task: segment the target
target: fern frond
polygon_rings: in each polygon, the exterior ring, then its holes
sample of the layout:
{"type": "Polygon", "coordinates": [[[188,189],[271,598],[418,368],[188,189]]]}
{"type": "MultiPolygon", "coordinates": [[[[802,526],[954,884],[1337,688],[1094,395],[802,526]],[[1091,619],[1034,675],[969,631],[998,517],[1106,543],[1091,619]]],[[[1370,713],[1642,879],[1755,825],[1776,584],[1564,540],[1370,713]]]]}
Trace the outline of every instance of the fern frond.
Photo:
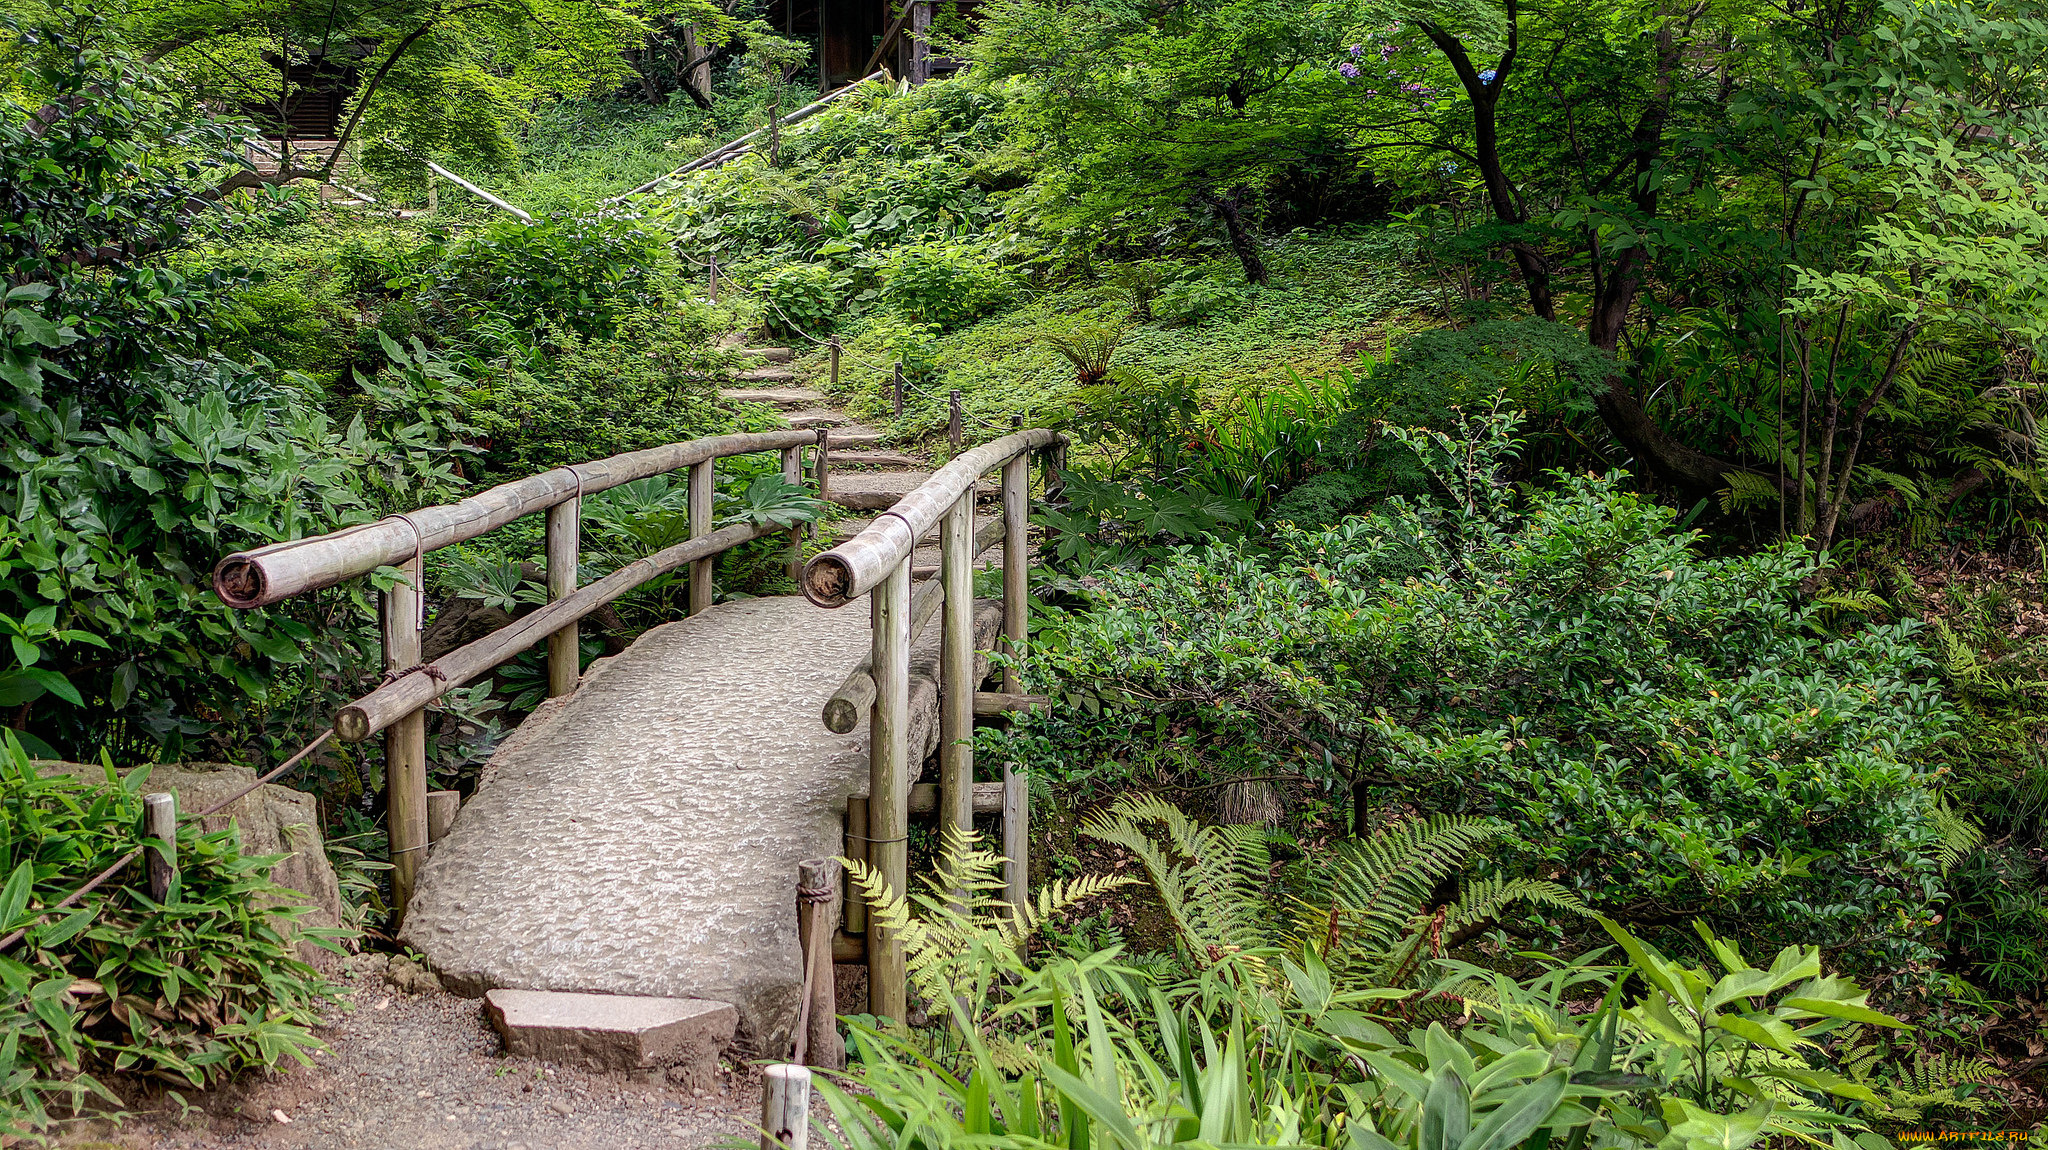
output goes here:
{"type": "Polygon", "coordinates": [[[1770,478],[1750,472],[1731,472],[1722,473],[1729,486],[1720,491],[1720,507],[1725,514],[1775,505],[1781,497],[1777,486],[1770,478]]]}

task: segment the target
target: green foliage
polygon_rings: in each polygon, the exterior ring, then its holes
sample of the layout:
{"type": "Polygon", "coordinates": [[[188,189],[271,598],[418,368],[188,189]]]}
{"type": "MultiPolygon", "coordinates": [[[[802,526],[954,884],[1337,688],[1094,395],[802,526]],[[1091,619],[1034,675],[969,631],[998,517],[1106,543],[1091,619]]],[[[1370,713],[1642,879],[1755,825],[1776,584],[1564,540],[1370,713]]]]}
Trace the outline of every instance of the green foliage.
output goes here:
{"type": "Polygon", "coordinates": [[[837,320],[841,303],[832,268],[824,265],[793,263],[778,266],[757,278],[750,286],[760,297],[768,313],[768,324],[772,330],[791,336],[831,330],[837,320]]]}
{"type": "Polygon", "coordinates": [[[473,325],[501,324],[529,333],[551,320],[586,338],[607,339],[617,336],[621,317],[657,308],[669,301],[676,263],[665,237],[624,216],[586,215],[557,216],[530,224],[501,218],[468,233],[445,249],[416,254],[413,259],[434,269],[426,290],[473,325]]]}
{"type": "Polygon", "coordinates": [[[1002,270],[982,250],[956,242],[928,242],[903,246],[890,252],[880,271],[879,302],[902,316],[946,330],[983,316],[1010,303],[1018,293],[1015,277],[1002,270]]]}
{"type": "Polygon", "coordinates": [[[108,765],[103,781],[60,775],[41,778],[10,734],[0,746],[0,868],[9,876],[0,888],[0,934],[27,928],[27,940],[0,957],[0,1133],[17,1136],[45,1128],[57,1106],[73,1110],[121,1102],[93,1076],[108,1070],[131,1071],[189,1089],[218,1085],[245,1068],[275,1066],[288,1058],[311,1066],[316,1000],[333,989],[296,954],[296,937],[331,948],[343,932],[296,926],[302,898],[263,877],[279,857],[244,856],[233,828],[207,834],[188,821],[178,829],[178,874],[161,905],[149,897],[141,858],[61,913],[48,909],[143,842],[141,795],[150,772],[138,768],[122,780],[108,765]]]}
{"type": "Polygon", "coordinates": [[[814,522],[832,512],[834,505],[810,495],[802,484],[792,482],[781,473],[754,477],[741,491],[729,495],[720,491],[717,502],[723,509],[719,516],[720,525],[743,524],[750,526],[790,528],[814,522]]]}
{"type": "Polygon", "coordinates": [[[1236,545],[1180,550],[1144,574],[1113,571],[1086,593],[1087,610],[1042,621],[1025,675],[1060,701],[1049,714],[1018,720],[1013,756],[1071,773],[1123,756],[1133,741],[1164,742],[1203,770],[1303,775],[1425,810],[1489,815],[1513,826],[1490,859],[1504,877],[1555,879],[1584,902],[1626,920],[1700,916],[1768,939],[1798,933],[1822,939],[1857,963],[1894,967],[1928,955],[1925,933],[1939,898],[1940,824],[1926,754],[1954,724],[1954,713],[1930,683],[1913,624],[1870,625],[1838,637],[1800,587],[1820,569],[1803,549],[1773,549],[1733,559],[1701,558],[1671,512],[1621,490],[1618,478],[1564,477],[1522,500],[1497,477],[1509,454],[1508,425],[1408,436],[1447,498],[1436,504],[1397,499],[1325,533],[1283,533],[1272,561],[1236,545]]]}

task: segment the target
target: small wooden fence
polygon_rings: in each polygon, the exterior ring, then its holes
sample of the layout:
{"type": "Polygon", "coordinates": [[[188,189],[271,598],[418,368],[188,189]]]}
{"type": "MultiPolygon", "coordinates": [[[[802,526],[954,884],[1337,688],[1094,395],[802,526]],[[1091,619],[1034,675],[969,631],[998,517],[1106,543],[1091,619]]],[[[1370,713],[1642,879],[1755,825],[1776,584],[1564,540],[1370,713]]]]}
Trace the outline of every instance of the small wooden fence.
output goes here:
{"type": "MultiPolygon", "coordinates": [[[[266,546],[225,557],[214,570],[214,586],[224,603],[243,609],[265,606],[395,565],[407,578],[380,594],[380,622],[385,682],[338,712],[333,730],[346,743],[384,734],[387,760],[388,826],[396,918],[402,917],[413,890],[421,853],[430,843],[425,708],[450,690],[476,679],[543,638],[547,638],[549,696],[569,695],[580,679],[578,620],[644,583],[688,564],[690,614],[707,609],[713,601],[713,568],[716,555],[783,528],[738,524],[713,530],[714,467],[719,458],[778,450],[784,477],[793,483],[803,480],[802,449],[813,446],[816,495],[826,495],[830,450],[825,429],[731,435],[679,443],[556,469],[487,490],[453,504],[429,507],[324,535],[266,546]],[[421,661],[423,558],[427,552],[475,538],[535,511],[546,513],[546,584],[550,602],[511,624],[427,663],[421,661]],[[620,485],[687,468],[689,540],[635,561],[585,587],[578,587],[581,499],[620,485]]],[[[800,576],[802,527],[787,529],[791,538],[790,574],[800,576]]]]}
{"type": "MultiPolygon", "coordinates": [[[[1001,469],[1003,568],[1003,638],[1007,648],[1022,651],[1027,629],[1029,462],[1034,453],[1048,458],[1047,488],[1057,487],[1063,438],[1050,429],[1021,430],[961,453],[854,538],[810,559],[801,576],[805,596],[822,607],[840,608],[867,596],[873,617],[871,657],[828,701],[823,718],[834,731],[851,730],[861,710],[869,713],[870,778],[864,830],[850,817],[849,840],[864,840],[866,861],[898,893],[905,891],[908,875],[911,655],[913,641],[935,612],[941,617],[938,814],[942,832],[971,830],[975,811],[973,724],[976,708],[973,560],[994,541],[992,532],[977,538],[974,503],[979,479],[990,470],[1001,469]],[[940,533],[940,579],[913,591],[912,552],[936,525],[940,533]]],[[[867,923],[870,1013],[897,1019],[907,1018],[906,965],[901,941],[872,920],[867,923]]],[[[1023,898],[1021,866],[1012,866],[1008,884],[1013,901],[1023,898]]],[[[1005,812],[1005,839],[1021,838],[1023,820],[1005,812]]],[[[1004,691],[1014,700],[1022,689],[1013,670],[1005,673],[1004,691]]],[[[1021,842],[1005,842],[1006,854],[1021,860],[1021,842]]]]}

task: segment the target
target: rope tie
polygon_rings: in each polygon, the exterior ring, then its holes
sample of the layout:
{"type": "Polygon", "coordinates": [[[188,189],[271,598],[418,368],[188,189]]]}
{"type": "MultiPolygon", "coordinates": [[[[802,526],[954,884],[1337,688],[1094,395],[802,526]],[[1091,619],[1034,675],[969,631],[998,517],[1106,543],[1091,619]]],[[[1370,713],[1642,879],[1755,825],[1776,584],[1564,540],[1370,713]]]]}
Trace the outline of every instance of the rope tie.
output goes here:
{"type": "Polygon", "coordinates": [[[807,904],[820,904],[829,902],[836,896],[837,892],[833,887],[806,887],[798,886],[797,891],[800,901],[807,904]]]}
{"type": "Polygon", "coordinates": [[[416,672],[422,672],[438,682],[447,682],[447,674],[435,663],[421,662],[408,667],[388,670],[380,681],[379,686],[387,685],[416,672]]]}

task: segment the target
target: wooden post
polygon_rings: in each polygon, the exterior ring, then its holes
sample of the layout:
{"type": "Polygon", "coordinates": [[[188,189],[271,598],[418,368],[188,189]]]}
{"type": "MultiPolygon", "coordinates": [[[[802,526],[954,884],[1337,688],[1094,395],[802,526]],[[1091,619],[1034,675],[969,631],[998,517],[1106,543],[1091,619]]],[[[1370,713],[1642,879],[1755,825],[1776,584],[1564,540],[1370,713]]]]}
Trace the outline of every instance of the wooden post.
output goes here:
{"type": "Polygon", "coordinates": [[[892,395],[893,399],[893,414],[896,419],[900,420],[903,414],[905,399],[905,387],[902,363],[900,361],[894,366],[892,395]]]}
{"type": "MultiPolygon", "coordinates": [[[[714,471],[715,459],[691,465],[688,475],[688,498],[690,538],[695,539],[710,533],[712,528],[715,482],[714,471]]],[[[694,616],[710,608],[713,602],[715,557],[692,562],[690,570],[689,614],[694,616]]]]}
{"type": "MultiPolygon", "coordinates": [[[[805,537],[805,526],[800,524],[788,530],[789,553],[786,563],[786,573],[793,582],[800,581],[804,559],[803,544],[805,537]]],[[[781,449],[780,457],[783,479],[793,486],[800,485],[803,478],[800,446],[781,449]]]]}
{"type": "Polygon", "coordinates": [[[973,537],[974,497],[971,489],[957,500],[941,521],[941,563],[943,588],[939,747],[941,799],[940,826],[942,845],[953,834],[966,834],[972,830],[974,659],[973,537]]]}
{"type": "Polygon", "coordinates": [[[435,790],[427,793],[427,820],[429,845],[436,844],[447,835],[460,809],[461,799],[459,792],[452,790],[435,790]]]}
{"type": "Polygon", "coordinates": [[[426,178],[427,182],[427,209],[430,214],[438,214],[438,199],[436,178],[433,172],[429,171],[426,178]]]}
{"type": "MultiPolygon", "coordinates": [[[[870,728],[869,863],[896,896],[905,894],[907,882],[908,780],[908,740],[911,620],[910,560],[906,555],[872,591],[872,664],[877,690],[870,728]]],[[[906,968],[902,940],[871,919],[868,930],[870,1014],[907,1021],[906,968]]]]}
{"type": "Polygon", "coordinates": [[[829,343],[829,379],[828,390],[835,393],[838,387],[840,374],[841,344],[838,336],[833,336],[829,343]]]}
{"type": "Polygon", "coordinates": [[[762,1075],[762,1126],[761,1150],[807,1150],[811,1085],[811,1072],[804,1066],[780,1064],[766,1067],[762,1075]]]}
{"type": "MultiPolygon", "coordinates": [[[[868,847],[869,825],[868,802],[864,797],[850,796],[847,801],[845,832],[844,857],[850,861],[867,864],[869,856],[868,847]]],[[[851,935],[863,934],[866,929],[866,906],[854,884],[850,881],[845,884],[842,919],[844,932],[851,935]]]]}
{"type": "MultiPolygon", "coordinates": [[[[401,923],[414,888],[415,876],[427,846],[425,713],[417,709],[385,729],[387,804],[387,829],[393,889],[392,928],[396,929],[401,923]]],[[[419,555],[398,566],[405,578],[382,595],[381,624],[385,671],[404,671],[420,663],[423,571],[419,555]]]]}
{"type": "Polygon", "coordinates": [[[841,867],[835,859],[817,859],[801,862],[798,867],[800,944],[809,991],[805,1030],[798,1040],[802,1051],[794,1061],[807,1065],[839,1070],[845,1066],[844,1044],[836,1025],[837,1004],[832,947],[841,898],[841,867]]]}
{"type": "Polygon", "coordinates": [[[1028,901],[1029,841],[1029,798],[1026,774],[1017,770],[1015,762],[1004,765],[1003,790],[1002,841],[1003,846],[1005,899],[1020,913],[1028,901]]]}
{"type": "Polygon", "coordinates": [[[959,389],[952,389],[949,399],[949,442],[953,452],[957,454],[962,444],[963,436],[961,401],[961,393],[959,389]]]}
{"type": "MultiPolygon", "coordinates": [[[[1028,577],[1030,557],[1027,547],[1029,504],[1029,453],[1021,453],[1004,464],[1000,475],[1005,534],[1003,568],[1004,648],[1013,657],[1021,657],[1028,637],[1028,577]]],[[[1022,680],[1016,668],[1007,666],[1003,672],[1003,692],[1010,694],[1023,694],[1022,680]]]]}
{"type": "Polygon", "coordinates": [[[830,447],[829,428],[821,426],[815,430],[816,446],[814,456],[816,495],[820,500],[828,499],[829,481],[829,455],[830,447]]]}
{"type": "Polygon", "coordinates": [[[145,835],[150,841],[147,853],[147,870],[151,897],[159,903],[164,901],[177,872],[176,827],[177,823],[176,798],[173,793],[157,792],[143,796],[145,835]]]}
{"type": "MultiPolygon", "coordinates": [[[[546,581],[549,601],[557,601],[575,593],[579,580],[580,497],[572,497],[547,509],[545,524],[546,581]]],[[[548,696],[557,697],[573,693],[580,678],[580,640],[578,624],[573,622],[548,635],[548,696]]]]}
{"type": "Polygon", "coordinates": [[[718,269],[715,252],[708,253],[709,284],[708,293],[711,302],[716,303],[718,298],[718,269]]]}

